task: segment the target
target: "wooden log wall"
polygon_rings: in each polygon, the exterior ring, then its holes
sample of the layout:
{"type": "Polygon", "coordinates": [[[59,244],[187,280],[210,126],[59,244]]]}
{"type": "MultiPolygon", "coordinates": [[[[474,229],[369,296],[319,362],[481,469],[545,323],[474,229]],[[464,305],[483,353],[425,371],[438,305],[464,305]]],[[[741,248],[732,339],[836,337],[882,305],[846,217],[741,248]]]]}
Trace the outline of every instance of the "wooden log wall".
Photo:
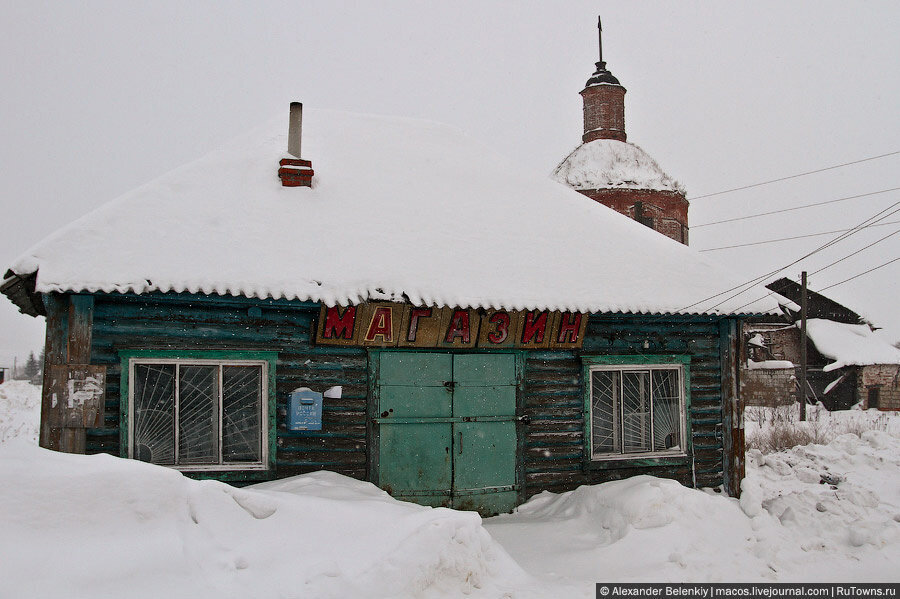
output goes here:
{"type": "Polygon", "coordinates": [[[675,479],[691,487],[695,476],[698,487],[723,485],[723,460],[722,425],[723,421],[722,372],[719,319],[695,317],[672,317],[596,316],[590,318],[583,350],[531,352],[527,355],[525,373],[525,413],[531,417],[525,428],[525,469],[526,497],[544,490],[563,492],[579,486],[644,474],[675,479]],[[690,412],[694,460],[675,465],[592,469],[585,466],[583,373],[581,355],[648,355],[671,354],[690,355],[691,395],[690,412]]]}
{"type": "MultiPolygon", "coordinates": [[[[543,490],[562,492],[581,485],[645,474],[673,478],[686,485],[713,486],[723,485],[723,403],[720,319],[699,317],[617,316],[591,316],[583,350],[528,352],[525,363],[524,411],[531,419],[524,427],[525,494],[529,497],[543,490]],[[669,354],[690,355],[693,460],[674,465],[595,469],[585,468],[583,377],[581,355],[636,355],[669,354]]],[[[276,474],[279,478],[326,468],[358,479],[366,479],[366,444],[367,352],[360,348],[316,346],[310,343],[311,327],[319,309],[314,305],[223,298],[212,301],[195,296],[169,294],[165,296],[98,295],[95,300],[91,363],[107,366],[107,396],[104,427],[88,430],[86,452],[121,454],[119,443],[120,374],[119,349],[217,349],[277,351],[277,435],[276,474]],[[324,400],[323,431],[291,432],[284,427],[288,393],[304,385],[320,392],[333,385],[343,386],[342,398],[324,400]]]]}
{"type": "Polygon", "coordinates": [[[123,456],[119,443],[120,398],[119,387],[121,376],[118,351],[125,349],[177,349],[181,350],[216,349],[277,351],[276,377],[277,385],[276,409],[277,433],[276,472],[278,478],[323,469],[362,479],[366,476],[366,427],[367,357],[364,349],[315,346],[310,345],[310,328],[318,309],[316,305],[292,307],[288,302],[250,302],[240,299],[218,298],[213,301],[183,296],[99,296],[95,301],[91,362],[107,366],[107,401],[103,428],[88,429],[86,453],[105,452],[123,456]],[[335,385],[343,386],[341,399],[326,399],[323,408],[323,431],[286,431],[285,417],[290,391],[305,386],[320,392],[335,385]]]}

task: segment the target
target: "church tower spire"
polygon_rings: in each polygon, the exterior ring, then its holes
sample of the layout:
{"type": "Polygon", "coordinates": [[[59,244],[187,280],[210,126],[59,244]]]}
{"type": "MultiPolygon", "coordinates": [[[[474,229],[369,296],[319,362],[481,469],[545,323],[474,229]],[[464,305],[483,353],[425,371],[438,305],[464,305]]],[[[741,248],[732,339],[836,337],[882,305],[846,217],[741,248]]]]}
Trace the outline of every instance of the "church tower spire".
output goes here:
{"type": "Polygon", "coordinates": [[[587,82],[585,87],[580,93],[583,98],[584,124],[584,133],[582,139],[585,143],[598,139],[612,139],[625,142],[627,138],[625,130],[624,113],[624,97],[626,90],[619,81],[606,67],[602,52],[602,23],[598,16],[599,61],[595,63],[596,69],[587,82]]]}
{"type": "Polygon", "coordinates": [[[591,199],[633,219],[678,242],[688,245],[688,203],[683,186],[663,171],[652,157],[639,147],[626,141],[624,110],[624,97],[626,90],[608,69],[603,59],[602,26],[598,17],[599,60],[593,73],[580,93],[583,99],[584,130],[581,144],[555,168],[553,176],[557,181],[574,189],[591,199]]]}

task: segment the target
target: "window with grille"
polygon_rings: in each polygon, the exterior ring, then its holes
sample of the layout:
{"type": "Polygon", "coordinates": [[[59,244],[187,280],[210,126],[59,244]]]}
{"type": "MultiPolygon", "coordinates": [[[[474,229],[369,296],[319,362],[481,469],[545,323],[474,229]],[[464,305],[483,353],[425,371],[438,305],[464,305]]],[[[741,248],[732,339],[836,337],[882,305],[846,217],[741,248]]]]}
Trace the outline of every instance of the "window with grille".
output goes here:
{"type": "Polygon", "coordinates": [[[128,455],[135,459],[185,470],[222,470],[259,469],[267,467],[268,447],[269,362],[265,360],[229,360],[154,358],[130,358],[128,362],[128,455]]]}
{"type": "Polygon", "coordinates": [[[642,364],[638,365],[591,365],[586,372],[588,376],[589,424],[590,454],[592,460],[617,459],[628,457],[686,455],[686,439],[684,366],[665,364],[642,364]]]}

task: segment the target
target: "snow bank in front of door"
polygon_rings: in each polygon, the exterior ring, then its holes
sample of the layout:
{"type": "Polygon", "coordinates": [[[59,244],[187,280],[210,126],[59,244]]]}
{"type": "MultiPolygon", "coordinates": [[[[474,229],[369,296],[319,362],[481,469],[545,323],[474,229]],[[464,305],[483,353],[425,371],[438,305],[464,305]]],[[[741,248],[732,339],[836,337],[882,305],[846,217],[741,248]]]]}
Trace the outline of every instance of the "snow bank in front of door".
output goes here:
{"type": "Polygon", "coordinates": [[[579,488],[562,494],[542,492],[510,514],[484,520],[486,529],[528,573],[541,581],[574,591],[555,595],[591,597],[591,582],[900,582],[897,563],[900,558],[900,414],[872,410],[828,412],[817,408],[808,423],[789,421],[784,425],[803,429],[805,425],[827,427],[835,433],[828,443],[803,445],[772,454],[749,450],[740,502],[709,490],[687,489],[674,481],[644,476],[579,488]]]}
{"type": "Polygon", "coordinates": [[[0,475],[5,485],[0,501],[0,594],[17,597],[88,596],[147,598],[339,597],[500,596],[505,590],[504,580],[527,578],[483,528],[478,514],[423,507],[394,500],[372,485],[331,473],[315,473],[256,488],[238,489],[216,481],[193,481],[170,469],[104,455],[82,456],[51,452],[19,439],[0,445],[0,475]]]}
{"type": "Polygon", "coordinates": [[[488,519],[485,524],[491,535],[503,545],[527,572],[554,578],[561,583],[569,581],[701,581],[774,580],[768,565],[777,556],[756,546],[752,523],[741,510],[738,502],[716,494],[686,488],[676,481],[641,475],[597,485],[580,487],[573,491],[560,494],[545,492],[538,494],[512,514],[488,519]],[[542,538],[542,544],[536,547],[526,541],[530,538],[542,538]]]}

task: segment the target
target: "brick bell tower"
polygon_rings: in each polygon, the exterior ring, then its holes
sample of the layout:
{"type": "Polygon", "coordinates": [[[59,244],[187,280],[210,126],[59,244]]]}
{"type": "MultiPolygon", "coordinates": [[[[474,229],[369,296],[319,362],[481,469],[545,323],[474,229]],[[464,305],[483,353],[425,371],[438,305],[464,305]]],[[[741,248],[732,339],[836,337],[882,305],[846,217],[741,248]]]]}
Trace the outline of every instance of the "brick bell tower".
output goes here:
{"type": "Polygon", "coordinates": [[[602,26],[598,17],[599,61],[595,63],[596,70],[587,82],[585,87],[580,93],[583,99],[584,131],[582,141],[586,143],[599,139],[612,139],[622,142],[626,141],[624,110],[624,98],[626,90],[615,76],[608,70],[602,56],[602,26]]]}
{"type": "Polygon", "coordinates": [[[598,17],[599,60],[593,73],[582,90],[584,130],[581,144],[554,170],[553,177],[558,181],[575,189],[584,195],[617,211],[683,244],[688,245],[688,203],[682,185],[665,173],[653,159],[639,147],[626,141],[624,97],[626,90],[608,69],[602,55],[602,27],[598,17]]]}

